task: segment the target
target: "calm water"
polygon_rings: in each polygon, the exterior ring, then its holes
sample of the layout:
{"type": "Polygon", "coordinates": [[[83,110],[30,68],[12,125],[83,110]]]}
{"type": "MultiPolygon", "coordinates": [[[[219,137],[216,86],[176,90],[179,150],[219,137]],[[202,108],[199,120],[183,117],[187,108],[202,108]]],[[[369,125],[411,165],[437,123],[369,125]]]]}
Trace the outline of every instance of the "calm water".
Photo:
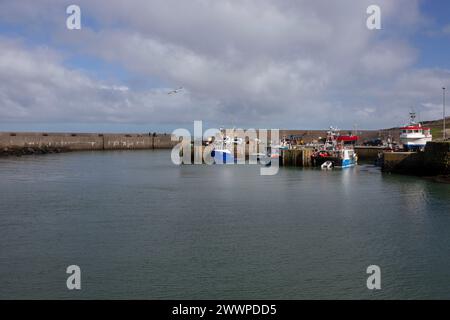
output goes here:
{"type": "Polygon", "coordinates": [[[0,159],[0,298],[48,298],[227,299],[408,298],[450,298],[450,185],[440,184],[417,178],[382,174],[374,166],[362,166],[342,171],[283,169],[275,176],[259,176],[257,166],[175,166],[171,164],[169,151],[75,153],[0,159]],[[366,288],[366,268],[373,263],[382,268],[382,290],[373,293],[366,288]],[[66,287],[66,267],[72,264],[80,265],[82,272],[82,291],[69,291],[66,287]]]}

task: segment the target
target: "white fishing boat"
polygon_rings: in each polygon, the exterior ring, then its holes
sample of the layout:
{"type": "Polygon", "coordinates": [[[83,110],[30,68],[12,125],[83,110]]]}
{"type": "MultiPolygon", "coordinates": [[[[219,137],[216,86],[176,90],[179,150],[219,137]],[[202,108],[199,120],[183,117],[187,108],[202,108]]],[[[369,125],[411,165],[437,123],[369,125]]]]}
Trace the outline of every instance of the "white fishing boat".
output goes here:
{"type": "Polygon", "coordinates": [[[400,141],[404,148],[404,149],[412,151],[417,150],[423,150],[427,142],[432,141],[431,129],[424,127],[419,123],[415,122],[416,115],[413,111],[410,114],[410,120],[409,124],[405,125],[406,126],[400,128],[401,131],[400,136],[400,141]]]}

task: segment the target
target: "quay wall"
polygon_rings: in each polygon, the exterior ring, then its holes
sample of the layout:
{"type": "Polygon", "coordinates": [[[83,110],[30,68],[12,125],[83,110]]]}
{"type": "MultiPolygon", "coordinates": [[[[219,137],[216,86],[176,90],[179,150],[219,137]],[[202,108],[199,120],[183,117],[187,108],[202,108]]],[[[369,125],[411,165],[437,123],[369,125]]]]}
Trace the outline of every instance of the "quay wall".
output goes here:
{"type": "Polygon", "coordinates": [[[140,149],[153,149],[153,136],[148,136],[125,134],[127,135],[103,135],[104,145],[103,150],[124,150],[129,149],[133,150],[140,149]]]}
{"type": "Polygon", "coordinates": [[[58,148],[70,150],[95,150],[103,148],[103,139],[100,135],[88,134],[72,134],[40,133],[0,133],[0,148],[58,148]]]}
{"type": "Polygon", "coordinates": [[[420,175],[423,171],[423,158],[424,160],[423,152],[385,152],[383,155],[383,165],[382,167],[383,171],[396,173],[420,175]]]}
{"type": "Polygon", "coordinates": [[[171,140],[171,134],[156,134],[158,135],[153,135],[153,149],[170,149],[174,147],[175,145],[179,143],[180,142],[176,141],[175,142],[171,140]]]}
{"type": "Polygon", "coordinates": [[[88,150],[112,150],[135,149],[168,149],[173,147],[177,142],[171,141],[171,134],[105,134],[83,133],[52,133],[4,132],[0,132],[0,150],[7,149],[39,148],[58,149],[67,151],[88,150]]]}
{"type": "Polygon", "coordinates": [[[446,142],[428,142],[423,152],[384,152],[383,157],[383,171],[397,173],[425,176],[444,175],[450,175],[450,141],[446,142]]]}
{"type": "Polygon", "coordinates": [[[450,174],[450,140],[445,142],[428,142],[425,148],[423,165],[427,169],[427,173],[432,175],[437,174],[443,174],[445,175],[450,174]]]}
{"type": "Polygon", "coordinates": [[[308,148],[304,147],[306,148],[297,149],[283,150],[281,151],[280,164],[282,166],[306,167],[312,166],[311,157],[314,151],[313,148],[308,148]]]}
{"type": "Polygon", "coordinates": [[[383,151],[384,147],[372,146],[355,146],[355,151],[358,155],[358,159],[363,160],[375,160],[378,158],[378,154],[383,151]]]}

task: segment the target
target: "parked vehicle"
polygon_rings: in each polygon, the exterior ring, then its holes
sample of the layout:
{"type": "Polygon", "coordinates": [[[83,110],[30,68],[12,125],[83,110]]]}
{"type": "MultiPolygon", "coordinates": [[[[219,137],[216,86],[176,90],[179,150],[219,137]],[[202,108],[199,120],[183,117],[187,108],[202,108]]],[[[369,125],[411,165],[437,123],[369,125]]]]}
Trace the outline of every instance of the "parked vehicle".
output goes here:
{"type": "Polygon", "coordinates": [[[381,146],[383,145],[383,141],[379,138],[375,138],[377,139],[373,139],[364,141],[363,145],[366,146],[381,146]]]}

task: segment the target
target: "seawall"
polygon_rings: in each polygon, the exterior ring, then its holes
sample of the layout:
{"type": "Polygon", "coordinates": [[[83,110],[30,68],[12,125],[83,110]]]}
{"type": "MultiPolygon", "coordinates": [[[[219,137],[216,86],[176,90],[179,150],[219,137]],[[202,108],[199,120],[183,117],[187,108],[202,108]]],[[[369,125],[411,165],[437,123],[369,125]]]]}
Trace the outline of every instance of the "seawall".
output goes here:
{"type": "Polygon", "coordinates": [[[376,160],[378,157],[379,153],[383,152],[384,147],[372,146],[355,146],[355,152],[357,153],[358,159],[363,160],[376,160]]]}
{"type": "Polygon", "coordinates": [[[93,150],[120,150],[151,149],[170,149],[178,142],[172,142],[170,134],[105,134],[83,133],[46,133],[12,132],[0,132],[0,153],[8,153],[8,150],[47,150],[70,151],[93,150]]]}
{"type": "Polygon", "coordinates": [[[450,141],[445,142],[427,142],[424,152],[385,152],[383,155],[383,171],[397,173],[424,176],[450,175],[450,141]]]}
{"type": "Polygon", "coordinates": [[[424,166],[427,170],[427,173],[433,175],[439,174],[446,175],[450,175],[450,140],[445,142],[428,142],[425,149],[424,157],[423,162],[424,166]]]}

